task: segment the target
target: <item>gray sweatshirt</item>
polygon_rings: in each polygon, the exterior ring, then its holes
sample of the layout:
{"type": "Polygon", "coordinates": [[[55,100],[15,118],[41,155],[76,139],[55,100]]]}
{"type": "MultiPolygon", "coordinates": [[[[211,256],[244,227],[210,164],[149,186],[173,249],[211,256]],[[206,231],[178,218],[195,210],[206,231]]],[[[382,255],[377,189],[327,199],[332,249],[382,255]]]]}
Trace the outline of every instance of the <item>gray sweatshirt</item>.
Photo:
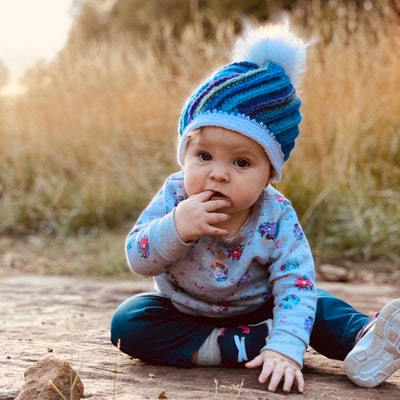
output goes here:
{"type": "Polygon", "coordinates": [[[266,345],[262,350],[268,349],[281,353],[302,365],[305,351],[308,345],[316,310],[316,295],[314,263],[310,249],[295,212],[289,201],[272,186],[265,188],[254,207],[251,215],[236,235],[229,238],[205,236],[195,242],[185,243],[180,240],[174,224],[174,208],[186,197],[182,171],[170,176],[137,221],[126,240],[126,252],[130,268],[140,275],[153,276],[160,294],[171,299],[177,309],[184,313],[211,318],[222,318],[249,313],[264,304],[270,297],[274,296],[273,326],[266,345]]]}

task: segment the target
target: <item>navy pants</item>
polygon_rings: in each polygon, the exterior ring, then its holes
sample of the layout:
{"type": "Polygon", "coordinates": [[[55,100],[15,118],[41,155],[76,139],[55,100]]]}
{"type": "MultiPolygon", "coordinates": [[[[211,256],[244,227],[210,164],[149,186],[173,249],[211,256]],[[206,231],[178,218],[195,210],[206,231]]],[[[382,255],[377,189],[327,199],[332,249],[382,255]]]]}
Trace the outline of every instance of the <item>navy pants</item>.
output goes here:
{"type": "MultiPolygon", "coordinates": [[[[256,323],[272,318],[273,298],[255,311],[244,315],[221,319],[216,319],[192,316],[182,313],[175,308],[169,299],[162,297],[156,293],[143,293],[129,298],[118,307],[114,314],[111,324],[111,340],[114,345],[118,345],[121,351],[131,356],[150,363],[190,367],[192,354],[199,349],[214,328],[226,328],[256,323]]],[[[331,359],[343,360],[353,347],[356,336],[360,329],[369,322],[371,318],[359,312],[342,300],[323,290],[318,288],[318,299],[316,315],[314,326],[310,341],[310,346],[319,353],[331,359]]]]}

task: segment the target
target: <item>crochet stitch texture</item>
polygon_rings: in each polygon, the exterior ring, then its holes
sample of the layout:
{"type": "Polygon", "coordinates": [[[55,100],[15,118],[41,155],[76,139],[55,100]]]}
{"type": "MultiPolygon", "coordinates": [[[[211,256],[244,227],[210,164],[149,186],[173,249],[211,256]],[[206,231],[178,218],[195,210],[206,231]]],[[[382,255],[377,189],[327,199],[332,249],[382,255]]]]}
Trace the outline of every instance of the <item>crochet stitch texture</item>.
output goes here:
{"type": "Polygon", "coordinates": [[[302,118],[300,111],[301,101],[297,94],[294,86],[282,66],[271,60],[278,60],[290,70],[292,80],[298,81],[298,77],[293,74],[297,71],[301,72],[305,57],[305,44],[289,32],[286,24],[268,29],[262,27],[237,41],[250,58],[265,60],[261,66],[251,60],[237,61],[222,67],[203,82],[187,101],[182,111],[179,123],[180,140],[178,150],[178,161],[183,167],[186,145],[189,133],[204,126],[218,126],[238,132],[258,142],[265,150],[274,169],[274,181],[280,180],[283,163],[288,159],[295,145],[295,140],[299,134],[299,124],[302,118]],[[245,43],[246,37],[251,39],[250,43],[245,43]],[[297,62],[297,66],[288,64],[297,62]]]}

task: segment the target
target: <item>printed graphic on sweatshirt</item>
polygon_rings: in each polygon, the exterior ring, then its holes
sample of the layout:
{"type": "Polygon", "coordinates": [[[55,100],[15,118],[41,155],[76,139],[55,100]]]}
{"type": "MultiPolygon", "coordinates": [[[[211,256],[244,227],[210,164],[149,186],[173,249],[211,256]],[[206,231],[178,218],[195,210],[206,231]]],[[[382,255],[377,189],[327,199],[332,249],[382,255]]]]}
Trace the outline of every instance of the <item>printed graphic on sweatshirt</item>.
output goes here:
{"type": "Polygon", "coordinates": [[[214,304],[210,306],[210,310],[211,309],[213,313],[220,313],[225,312],[226,314],[229,310],[229,305],[219,304],[214,304]]]}
{"type": "Polygon", "coordinates": [[[301,241],[303,239],[304,235],[304,234],[298,223],[297,222],[294,226],[293,232],[295,237],[297,241],[301,241]]]}
{"type": "Polygon", "coordinates": [[[284,309],[292,309],[298,305],[300,301],[300,297],[294,294],[288,294],[283,298],[281,303],[278,306],[284,309]]]}
{"type": "Polygon", "coordinates": [[[279,194],[275,194],[274,196],[273,194],[273,198],[278,201],[282,209],[286,206],[290,204],[288,200],[283,196],[279,194]]]}
{"type": "Polygon", "coordinates": [[[310,278],[306,275],[305,274],[302,278],[298,278],[295,285],[299,290],[303,290],[307,291],[309,290],[313,290],[314,285],[310,278]]]}
{"type": "Polygon", "coordinates": [[[149,241],[147,236],[143,236],[138,243],[138,251],[141,255],[141,257],[147,259],[150,255],[150,246],[149,241]]]}
{"type": "Polygon", "coordinates": [[[237,287],[243,286],[244,285],[250,281],[251,277],[250,273],[248,272],[250,271],[246,271],[246,272],[241,278],[237,284],[237,287]]]}
{"type": "Polygon", "coordinates": [[[175,206],[176,208],[179,204],[181,202],[186,199],[185,198],[183,195],[177,194],[175,191],[174,195],[176,198],[175,202],[175,206]]]}
{"type": "Polygon", "coordinates": [[[311,334],[314,322],[314,321],[313,317],[309,316],[310,317],[306,318],[304,325],[306,331],[310,334],[311,334]]]}
{"type": "Polygon", "coordinates": [[[217,282],[225,282],[228,278],[228,273],[229,269],[221,262],[216,260],[211,264],[210,269],[210,277],[214,278],[217,282]]]}
{"type": "Polygon", "coordinates": [[[265,222],[261,224],[260,224],[258,228],[258,232],[260,233],[261,237],[265,237],[268,240],[274,240],[278,233],[279,227],[279,223],[277,222],[265,222]]]}
{"type": "Polygon", "coordinates": [[[280,271],[283,273],[285,273],[296,270],[300,268],[300,265],[298,259],[290,259],[284,264],[280,267],[280,271]]]}
{"type": "Polygon", "coordinates": [[[236,244],[238,245],[235,245],[228,247],[227,251],[228,253],[228,258],[230,258],[233,260],[240,260],[241,257],[243,252],[244,245],[240,244],[236,244]]]}

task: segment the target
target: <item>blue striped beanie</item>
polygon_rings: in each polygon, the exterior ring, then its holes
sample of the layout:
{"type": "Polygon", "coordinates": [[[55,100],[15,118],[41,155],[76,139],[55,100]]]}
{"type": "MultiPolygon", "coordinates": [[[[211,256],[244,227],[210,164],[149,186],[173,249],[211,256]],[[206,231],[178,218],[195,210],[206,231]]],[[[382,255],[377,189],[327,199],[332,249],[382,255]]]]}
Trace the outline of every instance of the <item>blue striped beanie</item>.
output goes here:
{"type": "Polygon", "coordinates": [[[215,72],[193,93],[184,106],[179,123],[178,162],[183,166],[188,137],[190,132],[205,126],[217,126],[238,132],[258,142],[265,150],[274,170],[273,182],[281,179],[283,163],[287,160],[295,144],[295,140],[299,133],[299,124],[302,118],[300,111],[301,102],[296,92],[300,76],[304,70],[306,55],[306,44],[290,32],[288,25],[271,25],[248,31],[237,43],[234,52],[234,61],[215,72]]]}

